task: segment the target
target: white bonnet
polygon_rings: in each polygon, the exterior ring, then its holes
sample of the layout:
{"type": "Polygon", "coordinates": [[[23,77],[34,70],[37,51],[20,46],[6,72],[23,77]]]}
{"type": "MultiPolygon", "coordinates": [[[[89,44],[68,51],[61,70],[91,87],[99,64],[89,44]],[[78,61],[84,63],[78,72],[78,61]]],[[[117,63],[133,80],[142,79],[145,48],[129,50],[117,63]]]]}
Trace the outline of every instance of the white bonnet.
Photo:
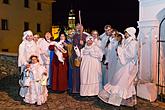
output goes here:
{"type": "Polygon", "coordinates": [[[30,30],[23,32],[23,39],[22,37],[23,41],[27,36],[28,34],[29,36],[32,35],[33,37],[33,34],[31,30],[30,30]]]}
{"type": "Polygon", "coordinates": [[[136,29],[133,27],[129,27],[125,29],[125,33],[126,32],[130,35],[132,36],[130,37],[136,38],[135,33],[136,33],[136,29]]]}

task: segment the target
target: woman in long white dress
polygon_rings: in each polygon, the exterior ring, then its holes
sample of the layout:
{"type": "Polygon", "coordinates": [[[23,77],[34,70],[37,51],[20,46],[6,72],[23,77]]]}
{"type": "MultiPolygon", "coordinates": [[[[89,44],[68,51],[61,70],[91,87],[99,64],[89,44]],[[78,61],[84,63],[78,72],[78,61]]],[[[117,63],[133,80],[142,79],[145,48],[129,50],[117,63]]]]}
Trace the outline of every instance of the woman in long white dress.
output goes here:
{"type": "Polygon", "coordinates": [[[123,105],[132,106],[136,104],[136,100],[133,99],[133,97],[136,93],[134,84],[134,80],[136,76],[138,69],[138,65],[137,61],[138,57],[137,53],[138,51],[138,47],[137,42],[135,37],[136,29],[132,27],[125,29],[125,39],[120,47],[119,45],[117,51],[119,59],[118,62],[118,69],[115,73],[111,81],[109,82],[105,85],[103,90],[98,95],[100,99],[107,103],[112,104],[118,106],[123,105]]]}
{"type": "Polygon", "coordinates": [[[37,55],[38,51],[37,53],[37,47],[34,41],[33,40],[33,35],[32,31],[28,30],[28,31],[23,32],[23,36],[22,40],[23,40],[21,44],[19,46],[18,61],[18,67],[21,67],[21,74],[25,68],[25,65],[28,64],[29,59],[31,55],[37,55]]]}
{"type": "Polygon", "coordinates": [[[103,54],[101,49],[94,43],[94,41],[93,37],[89,35],[86,39],[86,43],[87,42],[84,48],[81,49],[81,55],[82,61],[81,59],[80,74],[80,95],[83,96],[93,96],[98,95],[98,94],[102,87],[102,79],[101,62],[103,54]]]}

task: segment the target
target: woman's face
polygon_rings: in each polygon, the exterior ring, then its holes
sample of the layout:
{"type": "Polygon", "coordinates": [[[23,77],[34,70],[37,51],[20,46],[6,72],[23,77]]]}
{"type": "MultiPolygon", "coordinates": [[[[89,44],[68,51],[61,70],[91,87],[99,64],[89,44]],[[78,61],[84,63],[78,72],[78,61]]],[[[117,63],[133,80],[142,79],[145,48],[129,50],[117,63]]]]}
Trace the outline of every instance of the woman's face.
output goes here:
{"type": "Polygon", "coordinates": [[[98,32],[97,31],[93,31],[92,34],[93,38],[96,39],[98,38],[98,32]]]}
{"type": "Polygon", "coordinates": [[[71,39],[73,37],[73,33],[76,31],[74,29],[70,29],[69,31],[68,29],[68,35],[71,39]]]}
{"type": "Polygon", "coordinates": [[[112,34],[113,39],[116,35],[116,31],[113,31],[112,34]]]}
{"type": "Polygon", "coordinates": [[[65,40],[66,39],[64,34],[61,34],[60,39],[61,40],[65,40]]]}
{"type": "Polygon", "coordinates": [[[116,39],[119,43],[120,42],[122,41],[122,36],[117,36],[116,39]]]}
{"type": "Polygon", "coordinates": [[[51,35],[48,31],[45,35],[46,40],[50,40],[51,36],[51,35]]]}
{"type": "Polygon", "coordinates": [[[126,40],[128,37],[130,37],[129,33],[127,32],[125,32],[124,36],[126,40]]]}
{"type": "Polygon", "coordinates": [[[33,35],[27,35],[26,38],[27,41],[32,41],[33,39],[33,35]]]}
{"type": "Polygon", "coordinates": [[[93,39],[92,41],[91,39],[87,41],[87,45],[90,46],[93,44],[93,39]]]}

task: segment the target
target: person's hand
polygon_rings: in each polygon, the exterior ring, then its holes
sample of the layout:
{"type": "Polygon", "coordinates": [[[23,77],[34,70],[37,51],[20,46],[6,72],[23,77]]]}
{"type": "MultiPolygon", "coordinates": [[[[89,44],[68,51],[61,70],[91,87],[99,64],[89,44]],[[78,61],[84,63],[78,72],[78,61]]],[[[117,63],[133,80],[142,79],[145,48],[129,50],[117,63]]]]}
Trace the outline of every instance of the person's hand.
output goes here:
{"type": "Polygon", "coordinates": [[[30,70],[30,64],[27,64],[26,66],[27,70],[30,70]]]}
{"type": "Polygon", "coordinates": [[[75,48],[74,49],[75,51],[77,56],[80,57],[81,53],[80,55],[80,51],[77,45],[73,47],[75,48]]]}
{"type": "Polygon", "coordinates": [[[55,45],[54,49],[56,52],[58,50],[56,46],[55,45]]]}
{"type": "Polygon", "coordinates": [[[108,63],[106,63],[106,69],[108,69],[108,63]]]}
{"type": "Polygon", "coordinates": [[[47,76],[47,73],[45,72],[44,71],[43,75],[47,76]]]}
{"type": "Polygon", "coordinates": [[[68,45],[68,44],[64,42],[62,43],[66,48],[68,45]]]}

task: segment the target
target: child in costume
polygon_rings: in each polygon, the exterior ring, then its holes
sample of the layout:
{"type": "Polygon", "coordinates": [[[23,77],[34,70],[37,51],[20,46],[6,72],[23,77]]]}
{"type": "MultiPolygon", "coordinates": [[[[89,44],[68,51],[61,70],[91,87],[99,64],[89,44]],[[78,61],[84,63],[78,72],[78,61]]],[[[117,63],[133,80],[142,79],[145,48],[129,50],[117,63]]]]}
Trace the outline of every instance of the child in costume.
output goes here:
{"type": "Polygon", "coordinates": [[[25,98],[23,100],[25,103],[34,104],[40,105],[46,102],[47,100],[48,93],[47,88],[47,84],[48,74],[46,68],[40,64],[37,56],[33,55],[30,58],[30,63],[26,65],[26,68],[23,73],[23,77],[19,82],[21,86],[20,93],[21,96],[25,98]]]}

